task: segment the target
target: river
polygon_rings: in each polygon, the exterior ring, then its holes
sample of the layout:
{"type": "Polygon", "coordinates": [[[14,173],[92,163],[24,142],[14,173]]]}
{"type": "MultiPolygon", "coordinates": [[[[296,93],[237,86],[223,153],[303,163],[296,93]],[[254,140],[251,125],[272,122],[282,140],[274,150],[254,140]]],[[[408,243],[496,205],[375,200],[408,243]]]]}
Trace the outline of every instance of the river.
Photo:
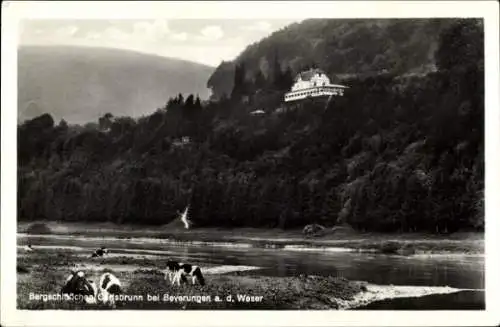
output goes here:
{"type": "Polygon", "coordinates": [[[90,253],[99,244],[105,243],[111,250],[114,255],[129,254],[145,254],[167,256],[182,261],[195,262],[200,265],[234,265],[255,266],[261,269],[246,272],[244,273],[272,276],[289,276],[301,274],[340,276],[352,280],[360,280],[375,284],[386,285],[433,286],[448,286],[465,290],[460,292],[446,295],[432,295],[419,298],[403,298],[372,303],[363,309],[440,310],[449,310],[484,309],[485,304],[484,293],[484,256],[448,255],[424,255],[404,256],[337,251],[333,248],[328,251],[304,251],[304,249],[271,249],[233,246],[179,245],[168,243],[160,243],[155,239],[126,239],[104,238],[92,239],[50,236],[51,237],[36,237],[18,234],[19,245],[29,242],[38,247],[71,247],[75,250],[90,253]]]}

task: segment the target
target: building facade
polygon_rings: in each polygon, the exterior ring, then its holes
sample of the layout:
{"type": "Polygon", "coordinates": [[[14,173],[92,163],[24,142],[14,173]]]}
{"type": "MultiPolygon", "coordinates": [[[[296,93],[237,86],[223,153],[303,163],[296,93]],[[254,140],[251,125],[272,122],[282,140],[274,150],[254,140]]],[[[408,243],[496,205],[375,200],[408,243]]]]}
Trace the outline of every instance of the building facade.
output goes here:
{"type": "Polygon", "coordinates": [[[309,97],[334,96],[344,96],[344,90],[349,87],[343,85],[331,84],[329,79],[325,72],[320,69],[310,69],[310,70],[299,73],[296,77],[290,92],[287,92],[284,97],[284,101],[287,102],[295,101],[305,99],[309,97]]]}

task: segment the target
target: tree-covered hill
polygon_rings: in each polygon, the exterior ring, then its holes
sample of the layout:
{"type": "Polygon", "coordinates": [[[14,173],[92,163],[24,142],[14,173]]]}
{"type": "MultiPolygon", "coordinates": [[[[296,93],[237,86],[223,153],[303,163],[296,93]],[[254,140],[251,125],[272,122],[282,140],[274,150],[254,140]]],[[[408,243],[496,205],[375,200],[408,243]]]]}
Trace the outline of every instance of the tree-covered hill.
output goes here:
{"type": "Polygon", "coordinates": [[[214,71],[207,84],[212,90],[213,97],[218,99],[225,94],[229,96],[232,90],[235,66],[244,62],[247,70],[247,79],[252,79],[260,70],[266,78],[273,74],[275,56],[278,56],[283,69],[288,66],[294,74],[314,64],[326,71],[333,78],[340,78],[346,75],[373,74],[387,72],[396,74],[415,73],[424,73],[436,70],[434,53],[437,48],[440,34],[456,20],[450,19],[309,19],[299,23],[292,24],[249,46],[233,61],[223,63],[214,71]]]}
{"type": "Polygon", "coordinates": [[[104,221],[155,225],[166,224],[176,217],[176,212],[190,203],[191,218],[197,226],[295,228],[314,222],[329,226],[346,223],[360,231],[409,232],[434,232],[443,233],[466,229],[482,230],[484,226],[484,110],[483,31],[481,21],[456,20],[440,33],[434,59],[437,71],[418,75],[381,74],[370,76],[354,76],[343,81],[351,87],[344,97],[336,98],[327,104],[323,101],[304,101],[294,110],[277,113],[287,81],[285,70],[268,77],[262,76],[250,82],[242,78],[249,64],[241,62],[234,73],[231,96],[204,105],[194,95],[173,97],[153,114],[137,119],[105,115],[93,124],[78,126],[55,122],[48,113],[19,125],[19,220],[49,219],[71,221],[104,221]],[[266,112],[260,115],[249,114],[257,105],[266,112]]]}

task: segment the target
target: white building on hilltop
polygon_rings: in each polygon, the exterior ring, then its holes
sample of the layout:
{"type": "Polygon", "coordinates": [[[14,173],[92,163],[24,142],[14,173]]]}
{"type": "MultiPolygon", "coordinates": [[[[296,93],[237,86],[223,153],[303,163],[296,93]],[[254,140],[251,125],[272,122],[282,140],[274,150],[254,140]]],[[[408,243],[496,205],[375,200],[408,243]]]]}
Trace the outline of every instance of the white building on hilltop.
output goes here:
{"type": "Polygon", "coordinates": [[[330,80],[324,71],[320,69],[310,69],[307,71],[301,72],[296,77],[290,92],[287,92],[284,97],[285,102],[300,100],[310,97],[333,96],[344,96],[344,89],[348,88],[347,86],[334,84],[330,84],[330,80]]]}

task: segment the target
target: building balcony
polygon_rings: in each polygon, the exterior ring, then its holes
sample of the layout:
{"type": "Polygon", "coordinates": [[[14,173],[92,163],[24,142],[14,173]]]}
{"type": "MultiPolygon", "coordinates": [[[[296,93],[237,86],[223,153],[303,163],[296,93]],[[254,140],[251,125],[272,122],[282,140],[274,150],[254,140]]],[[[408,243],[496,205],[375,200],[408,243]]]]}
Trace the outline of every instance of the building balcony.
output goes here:
{"type": "Polygon", "coordinates": [[[287,102],[305,99],[309,97],[335,96],[344,96],[344,89],[349,87],[342,85],[329,84],[331,85],[320,86],[297,90],[286,93],[284,97],[284,101],[287,102]]]}

